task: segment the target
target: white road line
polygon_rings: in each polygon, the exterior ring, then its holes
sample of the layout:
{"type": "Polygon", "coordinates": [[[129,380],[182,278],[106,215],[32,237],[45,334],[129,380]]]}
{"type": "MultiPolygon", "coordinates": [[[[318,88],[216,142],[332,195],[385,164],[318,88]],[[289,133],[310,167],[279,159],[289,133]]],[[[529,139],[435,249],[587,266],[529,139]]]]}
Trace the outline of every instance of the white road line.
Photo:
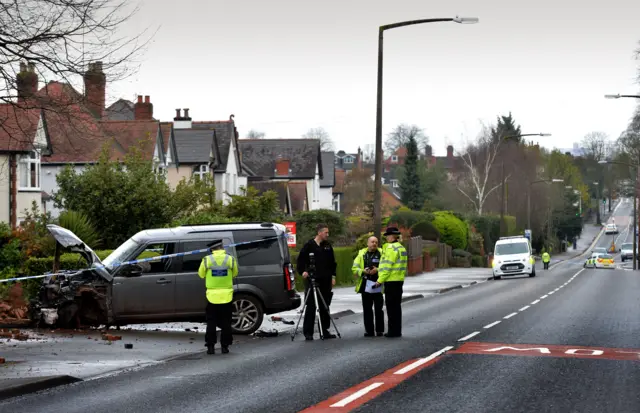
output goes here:
{"type": "Polygon", "coordinates": [[[444,353],[449,350],[453,349],[453,346],[448,346],[436,352],[425,358],[417,360],[417,361],[393,373],[396,375],[401,375],[406,373],[430,361],[444,353]]]}
{"type": "Polygon", "coordinates": [[[528,305],[526,306],[525,306],[518,310],[521,312],[526,310],[527,309],[531,307],[528,305]]]}
{"type": "Polygon", "coordinates": [[[477,331],[475,332],[470,334],[466,336],[459,339],[458,341],[465,341],[479,334],[480,332],[481,331],[477,331]]]}
{"type": "Polygon", "coordinates": [[[376,382],[358,391],[336,403],[335,403],[329,407],[343,407],[361,397],[365,395],[371,391],[383,385],[383,382],[376,382]]]}
{"type": "Polygon", "coordinates": [[[515,312],[513,313],[512,313],[504,317],[504,319],[508,319],[518,314],[515,312]]]}
{"type": "Polygon", "coordinates": [[[547,294],[550,295],[554,294],[555,291],[552,291],[547,294]]]}
{"type": "Polygon", "coordinates": [[[540,299],[544,299],[548,297],[548,295],[544,295],[540,297],[540,299]]]}
{"type": "Polygon", "coordinates": [[[534,305],[540,302],[540,300],[538,299],[536,300],[530,303],[532,304],[530,305],[534,305]]]}
{"type": "Polygon", "coordinates": [[[490,328],[502,322],[501,321],[501,320],[497,321],[496,321],[485,326],[483,327],[486,329],[490,328]]]}

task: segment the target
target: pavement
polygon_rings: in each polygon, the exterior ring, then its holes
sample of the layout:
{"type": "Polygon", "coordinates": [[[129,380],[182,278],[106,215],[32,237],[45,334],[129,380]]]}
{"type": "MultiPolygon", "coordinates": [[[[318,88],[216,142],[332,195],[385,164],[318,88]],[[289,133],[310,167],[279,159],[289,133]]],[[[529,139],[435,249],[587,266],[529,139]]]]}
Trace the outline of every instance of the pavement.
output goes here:
{"type": "MultiPolygon", "coordinates": [[[[288,333],[295,327],[266,317],[261,329],[267,331],[278,330],[279,336],[270,338],[238,337],[230,355],[205,356],[202,344],[203,325],[182,323],[136,326],[108,333],[123,336],[121,341],[102,340],[99,332],[58,332],[56,336],[36,336],[25,342],[5,342],[0,345],[0,356],[7,360],[0,368],[0,401],[0,411],[54,411],[74,412],[89,408],[96,411],[207,411],[224,409],[231,411],[298,411],[348,391],[397,366],[419,360],[447,346],[455,345],[459,338],[497,320],[508,311],[513,312],[554,288],[568,287],[567,280],[578,283],[573,274],[581,269],[583,259],[575,258],[590,246],[611,243],[599,234],[600,227],[586,226],[577,249],[556,255],[550,271],[544,271],[538,263],[538,277],[511,278],[489,282],[490,269],[447,269],[406,278],[403,308],[403,339],[363,339],[360,297],[351,287],[335,288],[332,311],[343,338],[335,340],[304,342],[299,336],[293,343],[288,333]],[[61,386],[47,390],[34,384],[42,381],[61,386]],[[14,387],[21,378],[24,396],[7,399],[22,393],[14,387]],[[133,349],[124,349],[124,343],[133,343],[133,349]]],[[[460,408],[436,409],[430,399],[401,404],[410,411],[479,411],[466,401],[474,399],[473,392],[483,391],[486,387],[481,380],[466,390],[458,386],[460,369],[447,370],[449,385],[458,389],[460,408]],[[428,410],[418,410],[421,402],[428,410]]],[[[538,314],[543,318],[538,322],[532,319],[516,331],[532,334],[546,320],[557,336],[570,325],[553,322],[555,307],[538,314]]],[[[368,411],[386,410],[400,399],[384,400],[408,384],[404,383],[361,408],[368,411]]],[[[494,362],[477,366],[481,370],[488,368],[485,380],[489,383],[509,373],[494,362]]],[[[615,336],[630,326],[615,323],[615,314],[607,313],[596,318],[608,318],[612,326],[607,331],[615,336]]],[[[592,315],[601,308],[594,300],[595,309],[584,309],[579,297],[571,297],[575,307],[592,315]]],[[[631,206],[622,203],[614,214],[618,226],[631,206]]],[[[283,319],[297,322],[300,313],[294,311],[277,314],[283,319]]],[[[630,304],[632,291],[615,291],[624,294],[619,306],[630,304]]],[[[587,333],[600,338],[597,323],[587,333]]],[[[521,411],[490,408],[488,403],[485,411],[521,411]]],[[[553,343],[554,335],[550,334],[544,338],[553,343]]],[[[405,391],[401,397],[411,399],[405,391]]],[[[613,273],[631,274],[622,270],[613,273]]],[[[579,340],[568,344],[583,344],[579,340]]]]}

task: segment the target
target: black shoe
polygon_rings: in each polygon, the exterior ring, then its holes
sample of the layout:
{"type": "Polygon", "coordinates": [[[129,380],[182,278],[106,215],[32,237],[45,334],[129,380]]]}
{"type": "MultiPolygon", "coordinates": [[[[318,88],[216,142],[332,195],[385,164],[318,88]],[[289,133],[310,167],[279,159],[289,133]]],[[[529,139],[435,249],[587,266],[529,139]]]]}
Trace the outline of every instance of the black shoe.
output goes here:
{"type": "Polygon", "coordinates": [[[372,337],[375,335],[372,333],[364,333],[364,337],[372,337]]]}
{"type": "Polygon", "coordinates": [[[305,335],[305,340],[308,341],[312,341],[314,340],[313,336],[307,335],[305,335]]]}
{"type": "Polygon", "coordinates": [[[388,333],[384,334],[385,337],[390,338],[398,338],[402,336],[402,334],[393,334],[388,333]]]}
{"type": "Polygon", "coordinates": [[[208,346],[207,347],[207,354],[211,355],[215,354],[215,347],[212,345],[208,346]]]}
{"type": "Polygon", "coordinates": [[[384,335],[384,333],[383,332],[379,332],[375,334],[379,337],[380,337],[384,335]]]}
{"type": "Polygon", "coordinates": [[[222,353],[224,354],[228,354],[229,352],[229,348],[227,346],[223,346],[222,349],[222,353]]]}
{"type": "Polygon", "coordinates": [[[337,338],[337,336],[331,333],[327,332],[323,333],[324,339],[333,339],[337,338]]]}

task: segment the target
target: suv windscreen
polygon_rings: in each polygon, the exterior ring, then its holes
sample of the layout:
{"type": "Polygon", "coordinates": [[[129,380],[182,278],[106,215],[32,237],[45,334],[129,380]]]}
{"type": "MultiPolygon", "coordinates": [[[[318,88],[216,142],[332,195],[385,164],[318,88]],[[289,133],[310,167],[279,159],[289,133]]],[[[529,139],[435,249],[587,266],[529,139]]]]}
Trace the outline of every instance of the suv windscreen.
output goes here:
{"type": "Polygon", "coordinates": [[[497,244],[495,250],[495,256],[501,255],[524,254],[529,253],[528,244],[524,242],[519,242],[517,243],[513,243],[497,244]]]}
{"type": "Polygon", "coordinates": [[[248,244],[238,245],[235,247],[239,270],[244,275],[256,275],[268,272],[273,272],[278,273],[282,271],[282,255],[280,245],[275,231],[266,229],[264,230],[233,230],[234,243],[252,242],[248,244]]]}
{"type": "Polygon", "coordinates": [[[134,239],[129,239],[115,250],[106,258],[103,260],[103,264],[107,267],[111,267],[114,263],[119,262],[124,262],[135,251],[140,247],[140,244],[133,240],[134,239]]]}
{"type": "Polygon", "coordinates": [[[632,250],[633,248],[633,244],[631,243],[626,243],[621,246],[621,249],[625,249],[632,250]]]}

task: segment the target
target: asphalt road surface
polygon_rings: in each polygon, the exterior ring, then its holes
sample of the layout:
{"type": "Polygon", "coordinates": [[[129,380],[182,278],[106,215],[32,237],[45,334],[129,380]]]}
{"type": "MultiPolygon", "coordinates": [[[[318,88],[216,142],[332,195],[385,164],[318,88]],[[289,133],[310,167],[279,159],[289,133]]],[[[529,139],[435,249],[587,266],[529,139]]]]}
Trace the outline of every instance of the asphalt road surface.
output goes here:
{"type": "MultiPolygon", "coordinates": [[[[202,353],[147,368],[65,386],[0,403],[0,412],[203,412],[253,412],[344,411],[381,412],[397,411],[426,412],[640,412],[640,396],[640,277],[632,271],[582,269],[584,258],[579,257],[545,271],[539,266],[536,278],[520,277],[491,281],[431,298],[405,303],[403,307],[403,338],[364,338],[360,315],[337,319],[342,339],[305,342],[299,335],[293,343],[288,336],[252,340],[231,347],[231,354],[208,356],[202,353]]],[[[615,215],[618,226],[629,216],[631,205],[622,203],[615,215]]],[[[597,244],[606,245],[611,241],[602,237],[597,244]]]]}

